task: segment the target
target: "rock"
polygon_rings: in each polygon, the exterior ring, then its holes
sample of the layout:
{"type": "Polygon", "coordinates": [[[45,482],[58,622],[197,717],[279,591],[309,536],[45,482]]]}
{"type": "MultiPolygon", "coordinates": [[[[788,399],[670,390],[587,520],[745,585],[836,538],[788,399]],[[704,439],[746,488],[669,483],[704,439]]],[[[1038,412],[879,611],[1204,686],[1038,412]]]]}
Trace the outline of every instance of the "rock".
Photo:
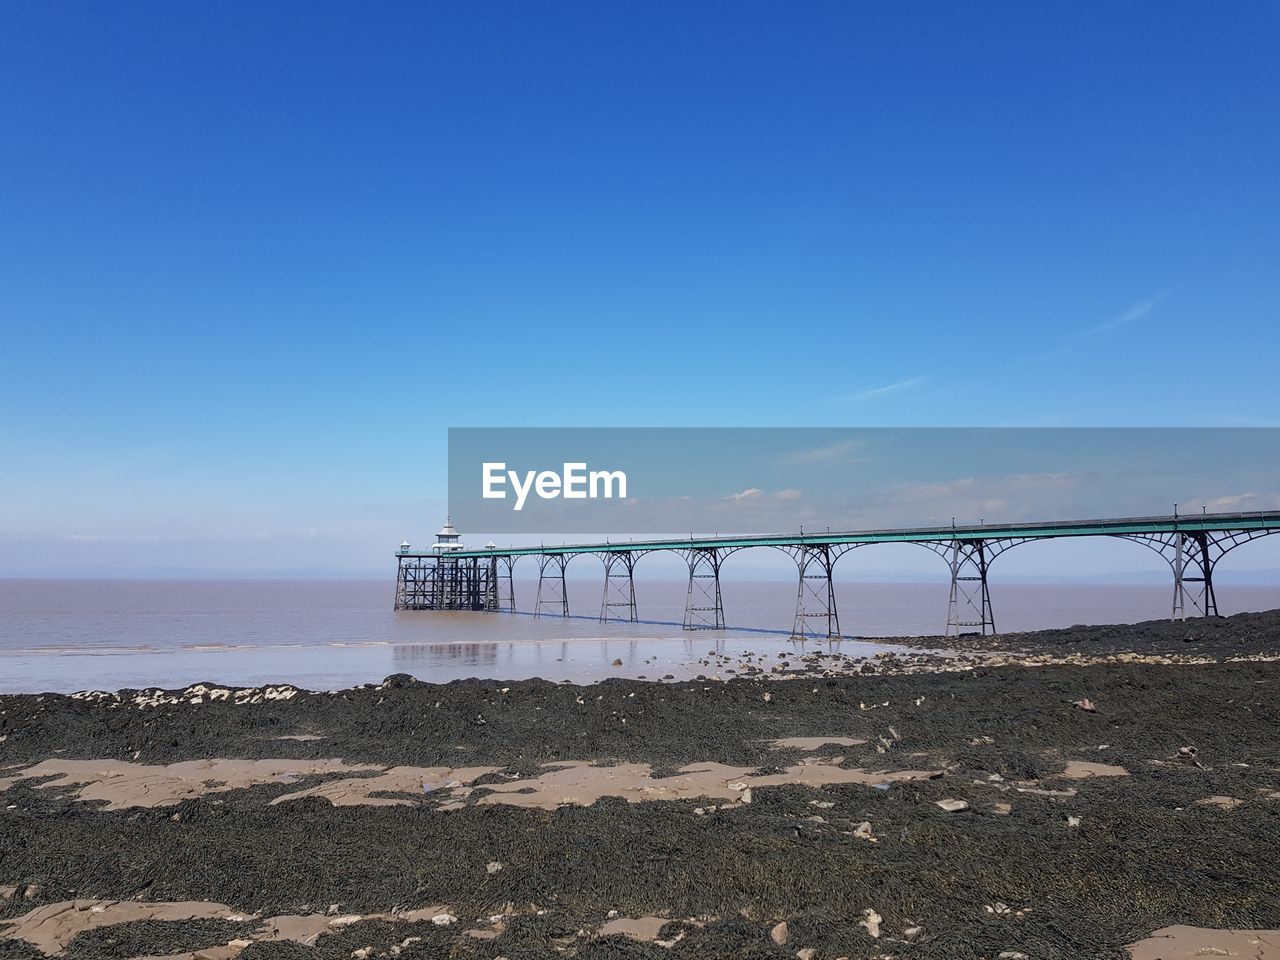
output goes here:
{"type": "Polygon", "coordinates": [[[1082,822],[1082,817],[1070,815],[1066,819],[1066,825],[1070,828],[1075,828],[1080,826],[1082,822]]]}
{"type": "Polygon", "coordinates": [[[799,949],[796,954],[797,960],[812,960],[817,954],[816,948],[810,947],[799,949]]]}
{"type": "Polygon", "coordinates": [[[457,922],[458,917],[445,913],[435,915],[431,918],[431,922],[437,926],[449,926],[457,922]]]}
{"type": "Polygon", "coordinates": [[[493,875],[499,872],[503,869],[503,864],[500,862],[494,861],[488,863],[486,867],[486,871],[489,875],[493,875]]]}
{"type": "Polygon", "coordinates": [[[334,916],[338,914],[340,905],[335,903],[329,905],[327,911],[327,916],[334,916]]]}
{"type": "Polygon", "coordinates": [[[1236,797],[1225,796],[1211,796],[1195,801],[1195,805],[1210,807],[1226,811],[1232,810],[1241,805],[1244,801],[1236,797]]]}
{"type": "Polygon", "coordinates": [[[773,927],[770,933],[770,936],[775,945],[781,946],[786,943],[789,935],[789,930],[786,921],[782,921],[773,927]]]}
{"type": "Polygon", "coordinates": [[[879,938],[880,934],[880,926],[884,919],[873,908],[867,908],[863,910],[863,919],[859,921],[859,925],[864,927],[871,938],[879,938]]]}
{"type": "Polygon", "coordinates": [[[615,667],[619,667],[623,665],[623,661],[619,658],[618,658],[613,661],[612,665],[615,667]]]}
{"type": "Polygon", "coordinates": [[[1030,960],[1027,954],[1017,951],[1002,951],[998,956],[999,960],[1030,960]]]}
{"type": "Polygon", "coordinates": [[[871,822],[865,821],[859,824],[853,832],[855,837],[872,842],[878,842],[873,835],[871,822]]]}
{"type": "Polygon", "coordinates": [[[1096,711],[1096,706],[1092,701],[1086,698],[1073,702],[1073,706],[1083,711],[1092,713],[1096,711]]]}
{"type": "Polygon", "coordinates": [[[921,936],[924,930],[922,926],[917,925],[905,928],[902,935],[907,942],[913,942],[921,936]]]}
{"type": "Polygon", "coordinates": [[[1003,802],[997,802],[992,804],[992,812],[997,815],[1009,815],[1012,810],[1011,804],[1003,802]]]}
{"type": "Polygon", "coordinates": [[[935,805],[944,811],[950,813],[961,812],[969,809],[969,805],[967,801],[958,799],[949,798],[937,801],[936,800],[935,805]]]}

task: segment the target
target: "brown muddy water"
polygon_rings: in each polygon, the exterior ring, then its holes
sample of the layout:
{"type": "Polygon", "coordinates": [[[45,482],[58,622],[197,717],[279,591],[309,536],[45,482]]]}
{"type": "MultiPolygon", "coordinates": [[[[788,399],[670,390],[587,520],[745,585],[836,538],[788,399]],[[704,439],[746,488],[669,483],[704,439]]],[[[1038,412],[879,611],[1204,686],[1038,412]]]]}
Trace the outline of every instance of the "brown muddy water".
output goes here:
{"type": "MultiPolygon", "coordinates": [[[[692,679],[701,669],[695,661],[711,652],[732,656],[796,651],[789,639],[796,594],[793,583],[724,579],[727,630],[689,633],[680,629],[686,584],[669,580],[637,581],[640,623],[599,623],[600,583],[589,580],[570,581],[571,618],[514,614],[393,612],[391,581],[212,581],[0,580],[0,693],[184,685],[213,679],[229,684],[291,683],[309,689],[338,689],[403,672],[435,683],[472,677],[512,680],[536,677],[587,683],[611,677],[692,679]]],[[[1171,589],[1157,584],[1004,583],[992,585],[997,624],[1005,632],[1097,623],[1135,622],[1167,616],[1171,589]]],[[[938,635],[946,625],[947,583],[838,582],[842,632],[849,638],[938,635]]],[[[1224,586],[1219,590],[1222,613],[1280,607],[1280,587],[1224,586]]],[[[831,648],[825,643],[807,646],[857,656],[888,649],[884,644],[847,639],[831,648]]],[[[517,606],[531,610],[537,584],[516,581],[517,606]]]]}

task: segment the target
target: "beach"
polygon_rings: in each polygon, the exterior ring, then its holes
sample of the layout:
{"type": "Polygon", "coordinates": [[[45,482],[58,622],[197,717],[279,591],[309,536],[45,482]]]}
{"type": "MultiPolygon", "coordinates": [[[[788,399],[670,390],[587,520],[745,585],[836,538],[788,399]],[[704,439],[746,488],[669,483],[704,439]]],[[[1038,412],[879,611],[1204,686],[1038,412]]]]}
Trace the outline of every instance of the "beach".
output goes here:
{"type": "Polygon", "coordinates": [[[1087,628],[960,642],[941,655],[925,652],[851,657],[799,656],[770,663],[706,656],[700,679],[663,682],[612,679],[593,684],[484,680],[426,684],[404,675],[328,694],[285,685],[3,696],[0,706],[0,957],[134,958],[567,957],[987,958],[1271,956],[1280,922],[1280,697],[1280,613],[1202,622],[1087,628]]]}

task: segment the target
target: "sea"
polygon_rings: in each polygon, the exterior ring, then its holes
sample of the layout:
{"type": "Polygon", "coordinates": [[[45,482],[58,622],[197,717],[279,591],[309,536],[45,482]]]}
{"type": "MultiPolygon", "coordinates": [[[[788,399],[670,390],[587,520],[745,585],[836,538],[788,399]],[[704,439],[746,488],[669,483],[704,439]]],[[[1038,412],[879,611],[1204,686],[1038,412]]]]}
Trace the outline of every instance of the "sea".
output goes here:
{"type": "MultiPolygon", "coordinates": [[[[698,662],[713,654],[736,656],[749,652],[773,658],[803,650],[836,650],[854,656],[895,649],[892,637],[941,635],[946,625],[948,582],[849,582],[836,584],[842,641],[791,641],[796,595],[795,582],[726,580],[722,588],[727,630],[685,631],[682,627],[686,582],[637,579],[638,622],[600,622],[601,584],[569,581],[570,617],[532,614],[537,583],[516,580],[517,613],[394,611],[391,580],[64,580],[0,579],[0,693],[183,687],[198,682],[237,687],[287,683],[309,690],[337,690],[405,673],[432,683],[468,678],[594,682],[611,677],[687,679],[717,669],[698,662]]],[[[1169,617],[1173,588],[1155,584],[1009,582],[991,586],[996,626],[1005,632],[1088,624],[1135,622],[1169,617]]],[[[1219,586],[1219,609],[1224,614],[1280,608],[1280,586],[1219,586]]]]}

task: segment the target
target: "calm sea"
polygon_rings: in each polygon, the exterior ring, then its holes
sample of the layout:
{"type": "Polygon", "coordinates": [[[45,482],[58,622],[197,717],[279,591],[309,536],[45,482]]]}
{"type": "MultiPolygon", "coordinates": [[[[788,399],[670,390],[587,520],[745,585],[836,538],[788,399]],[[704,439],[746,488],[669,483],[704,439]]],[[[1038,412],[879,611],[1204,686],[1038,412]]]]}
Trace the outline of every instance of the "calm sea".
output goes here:
{"type": "MultiPolygon", "coordinates": [[[[599,623],[599,583],[570,582],[571,618],[514,614],[393,612],[390,581],[236,581],[0,580],[0,692],[23,692],[180,685],[201,681],[240,685],[287,682],[309,689],[336,689],[402,672],[436,682],[468,677],[589,681],[611,676],[684,677],[712,670],[695,662],[709,652],[774,654],[797,649],[789,641],[796,586],[779,582],[726,581],[723,589],[728,631],[688,633],[681,629],[686,584],[673,581],[637,581],[641,623],[599,623]]],[[[992,587],[997,625],[1007,631],[1093,623],[1134,622],[1168,616],[1172,589],[1166,586],[1003,583],[992,587]]],[[[945,624],[948,584],[860,582],[836,586],[843,634],[859,638],[939,635],[945,624]]],[[[1219,605],[1223,614],[1280,607],[1280,587],[1220,587],[1219,605]]],[[[838,647],[854,655],[885,648],[884,644],[846,639],[838,647]]],[[[536,584],[516,581],[517,606],[531,609],[536,584]]]]}

